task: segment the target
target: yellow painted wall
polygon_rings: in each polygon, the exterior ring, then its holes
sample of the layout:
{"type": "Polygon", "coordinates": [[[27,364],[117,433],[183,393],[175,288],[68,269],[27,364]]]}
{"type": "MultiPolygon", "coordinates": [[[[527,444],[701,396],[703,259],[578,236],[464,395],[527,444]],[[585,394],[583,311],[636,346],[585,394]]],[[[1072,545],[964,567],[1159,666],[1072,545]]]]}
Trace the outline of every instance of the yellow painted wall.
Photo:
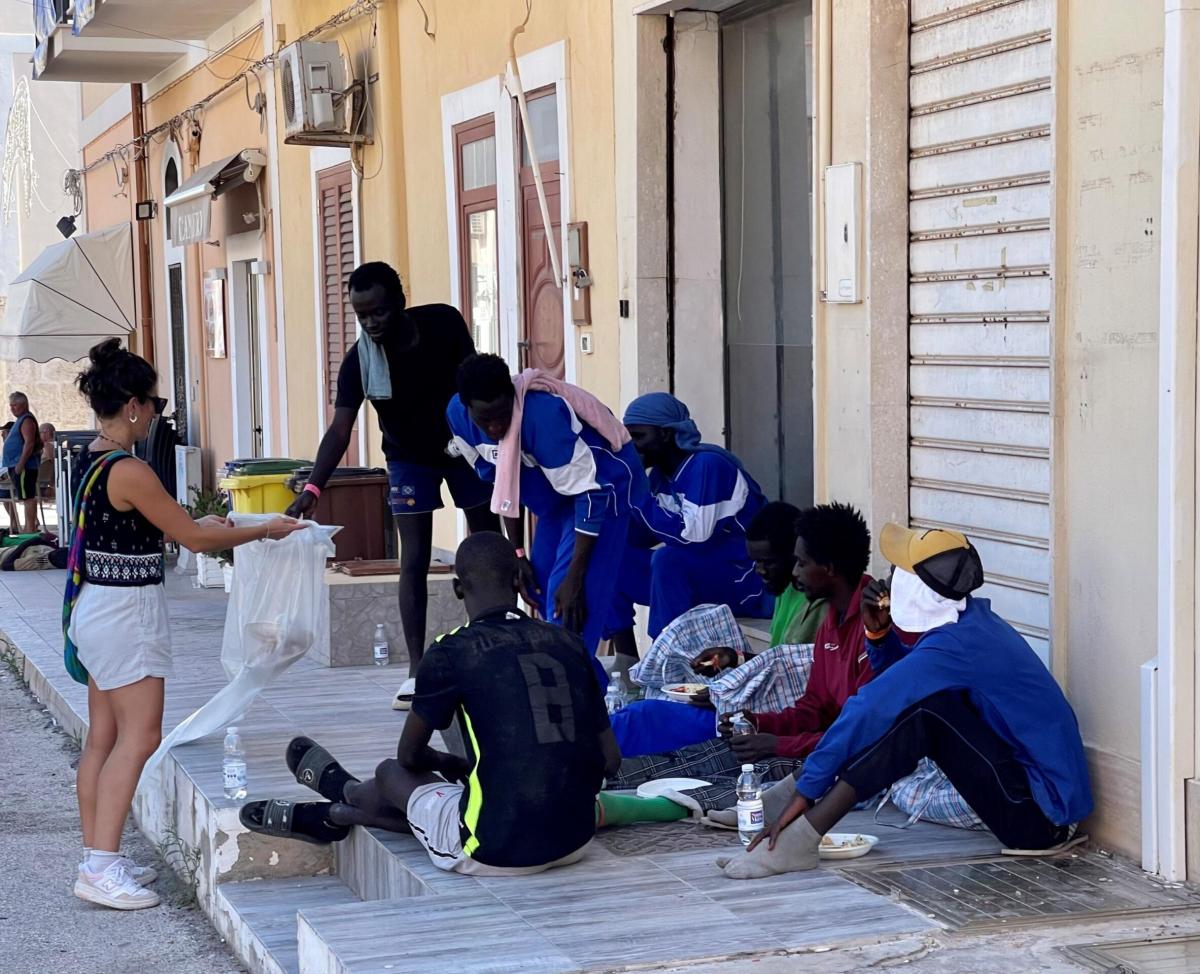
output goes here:
{"type": "MultiPolygon", "coordinates": [[[[361,249],[364,260],[384,259],[399,268],[411,304],[449,301],[452,269],[449,265],[441,97],[504,72],[511,32],[524,16],[524,0],[445,0],[429,5],[431,38],[425,33],[425,18],[416,0],[390,0],[380,8],[371,70],[380,76],[372,96],[375,109],[376,143],[362,151],[361,249]]],[[[574,0],[570,3],[535,3],[532,19],[517,45],[519,55],[567,39],[572,220],[589,223],[595,355],[579,357],[578,380],[614,405],[618,397],[615,169],[613,146],[611,8],[607,0],[574,0]]],[[[289,288],[283,302],[288,346],[289,428],[293,454],[312,454],[322,432],[315,407],[301,391],[318,387],[317,328],[313,295],[307,287],[289,288]]],[[[313,261],[312,219],[315,206],[308,149],[283,145],[280,137],[280,222],[286,280],[311,280],[313,261]]],[[[342,7],[336,0],[275,0],[273,18],[289,43],[342,7]]],[[[370,22],[365,19],[343,28],[338,36],[357,66],[371,39],[370,22]]],[[[444,548],[455,546],[453,515],[439,517],[435,543],[444,548]]],[[[382,463],[374,415],[369,415],[370,463],[382,463]]],[[[578,343],[578,331],[567,340],[578,343]]]]}
{"type": "Polygon", "coordinates": [[[102,105],[110,97],[116,92],[122,89],[128,90],[126,85],[91,82],[80,84],[81,116],[85,118],[102,105]]]}
{"type": "MultiPolygon", "coordinates": [[[[193,378],[202,377],[196,413],[207,468],[215,469],[234,455],[231,358],[213,359],[205,351],[202,293],[203,273],[209,269],[227,266],[226,248],[203,243],[186,247],[185,272],[188,330],[193,378]]],[[[246,104],[244,88],[240,83],[207,105],[202,116],[202,134],[198,144],[190,144],[184,132],[180,153],[182,162],[181,183],[198,168],[250,147],[270,151],[270,139],[259,131],[259,118],[246,104]]],[[[153,97],[145,106],[146,129],[153,129],[201,100],[261,55],[261,29],[255,29],[221,55],[195,69],[153,97]]],[[[167,135],[158,136],[149,158],[151,196],[161,203],[151,231],[157,360],[161,374],[169,374],[168,313],[163,246],[165,215],[162,175],[167,135]]],[[[266,305],[268,320],[265,325],[273,336],[276,328],[272,287],[268,277],[266,305]]],[[[226,348],[232,345],[232,309],[230,305],[230,282],[226,282],[226,348]]],[[[223,202],[213,204],[213,228],[209,239],[221,242],[220,214],[223,202]]],[[[271,260],[270,217],[266,214],[262,259],[271,260]]],[[[261,365],[270,377],[270,389],[278,390],[273,355],[261,365]]],[[[267,421],[277,426],[279,409],[269,402],[264,410],[267,421]]],[[[267,173],[261,178],[265,197],[267,173]]]]}

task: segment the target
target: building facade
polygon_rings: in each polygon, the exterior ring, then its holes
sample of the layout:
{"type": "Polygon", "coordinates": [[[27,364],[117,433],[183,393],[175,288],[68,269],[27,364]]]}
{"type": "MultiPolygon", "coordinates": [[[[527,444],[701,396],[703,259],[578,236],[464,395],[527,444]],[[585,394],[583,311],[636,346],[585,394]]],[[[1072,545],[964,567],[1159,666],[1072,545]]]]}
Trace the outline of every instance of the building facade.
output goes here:
{"type": "MultiPolygon", "coordinates": [[[[124,85],[83,91],[88,227],[129,219],[135,198],[113,152],[134,138],[128,83],[140,82],[145,129],[156,130],[146,161],[154,351],[188,435],[217,464],[237,454],[313,455],[331,408],[338,366],[358,332],[345,298],[345,277],[363,259],[389,260],[401,273],[410,303],[445,301],[462,308],[479,347],[578,381],[618,409],[641,392],[670,388],[690,404],[705,436],[737,450],[769,494],[801,504],[832,499],[856,503],[876,530],[886,520],[964,529],[981,548],[989,596],[1062,682],[1079,716],[1097,789],[1093,836],[1173,878],[1200,877],[1195,645],[1196,245],[1200,85],[1181,69],[1200,45],[1194,13],[1173,0],[665,0],[379,0],[236,0],[158,17],[151,37],[120,39],[98,0],[89,30],[107,30],[107,51],[149,45],[125,72],[50,37],[44,74],[124,85]],[[291,144],[278,61],[261,62],[300,39],[335,42],[364,106],[340,144],[291,144]],[[189,202],[188,180],[216,165],[204,240],[172,236],[172,212],[189,202]],[[260,152],[256,207],[219,189],[244,174],[242,150],[260,152]],[[223,300],[226,358],[212,354],[208,310],[223,300]]],[[[361,416],[353,462],[382,462],[373,416],[361,416]]],[[[437,522],[437,545],[451,549],[463,530],[449,512],[437,522]]]]}

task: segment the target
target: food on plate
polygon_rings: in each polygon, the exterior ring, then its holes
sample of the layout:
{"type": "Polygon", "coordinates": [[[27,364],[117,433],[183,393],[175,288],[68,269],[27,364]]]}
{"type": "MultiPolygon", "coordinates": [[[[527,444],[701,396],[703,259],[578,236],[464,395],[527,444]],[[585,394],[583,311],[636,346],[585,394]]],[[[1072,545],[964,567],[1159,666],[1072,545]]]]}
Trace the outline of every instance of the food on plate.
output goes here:
{"type": "Polygon", "coordinates": [[[708,688],[703,684],[692,684],[681,684],[669,686],[665,688],[667,692],[680,694],[693,695],[699,693],[708,688]]]}
{"type": "Polygon", "coordinates": [[[839,841],[827,835],[822,837],[821,842],[821,846],[828,849],[860,847],[868,844],[868,840],[863,836],[859,834],[852,837],[846,841],[839,841]]]}

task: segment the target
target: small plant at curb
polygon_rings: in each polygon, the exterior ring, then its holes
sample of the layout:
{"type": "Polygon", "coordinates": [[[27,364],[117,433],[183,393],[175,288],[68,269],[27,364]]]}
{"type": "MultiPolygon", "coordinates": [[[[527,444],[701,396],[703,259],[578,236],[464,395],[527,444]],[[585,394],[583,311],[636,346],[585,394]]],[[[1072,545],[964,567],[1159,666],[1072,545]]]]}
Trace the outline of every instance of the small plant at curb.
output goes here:
{"type": "Polygon", "coordinates": [[[24,676],[23,667],[23,657],[7,639],[0,635],[0,662],[17,678],[23,680],[24,676]]]}
{"type": "Polygon", "coordinates": [[[164,838],[155,845],[160,858],[178,877],[181,888],[180,893],[176,900],[180,907],[190,907],[197,903],[200,868],[202,861],[202,852],[200,848],[189,843],[181,837],[175,829],[168,827],[163,832],[164,838]]]}
{"type": "MultiPolygon", "coordinates": [[[[224,495],[214,490],[199,490],[192,488],[193,502],[185,508],[195,520],[210,515],[216,515],[223,518],[228,516],[230,512],[228,503],[224,495]]],[[[221,565],[232,565],[234,557],[232,548],[212,553],[221,565]]]]}

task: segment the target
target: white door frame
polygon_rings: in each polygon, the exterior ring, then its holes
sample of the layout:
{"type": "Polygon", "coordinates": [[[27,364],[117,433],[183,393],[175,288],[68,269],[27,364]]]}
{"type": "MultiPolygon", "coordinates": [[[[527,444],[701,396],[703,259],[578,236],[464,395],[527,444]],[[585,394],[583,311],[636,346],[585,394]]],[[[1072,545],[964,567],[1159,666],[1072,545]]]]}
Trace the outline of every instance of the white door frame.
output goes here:
{"type": "MultiPolygon", "coordinates": [[[[198,434],[195,404],[198,380],[194,378],[189,337],[187,253],[185,248],[173,244],[169,235],[169,218],[164,209],[162,227],[164,261],[162,271],[165,302],[169,365],[172,372],[171,399],[177,413],[180,405],[174,402],[174,338],[170,316],[170,266],[177,264],[181,267],[182,306],[184,345],[183,356],[185,377],[186,401],[183,405],[188,431],[188,445],[195,445],[198,440],[198,434]]],[[[180,184],[186,179],[179,147],[173,139],[167,139],[160,163],[159,185],[165,187],[165,174],[170,162],[174,160],[180,184]]]]}
{"type": "Polygon", "coordinates": [[[260,386],[260,411],[262,418],[263,456],[272,456],[274,445],[268,405],[271,401],[269,361],[270,347],[263,278],[266,271],[262,248],[262,234],[256,230],[228,237],[226,241],[227,301],[230,319],[229,323],[234,455],[240,457],[253,456],[253,413],[250,401],[252,360],[249,351],[257,358],[260,386]],[[258,348],[249,349],[248,310],[250,301],[254,304],[258,322],[258,348]]]}
{"type": "MultiPolygon", "coordinates": [[[[497,167],[497,208],[500,305],[499,346],[502,355],[513,367],[519,360],[517,344],[520,332],[522,284],[518,191],[521,152],[517,139],[517,108],[501,77],[496,76],[442,97],[442,127],[450,276],[450,303],[461,309],[464,298],[461,292],[460,255],[463,243],[459,238],[457,175],[453,130],[458,124],[491,115],[495,124],[497,167]]],[[[564,267],[571,208],[569,151],[570,137],[566,40],[562,40],[518,58],[518,65],[526,92],[554,85],[558,118],[560,185],[560,264],[564,267]]],[[[576,382],[577,342],[570,301],[564,293],[563,308],[564,365],[566,381],[576,382]]]]}
{"type": "MultiPolygon", "coordinates": [[[[326,351],[323,340],[324,274],[321,251],[321,235],[319,173],[352,160],[350,150],[336,147],[320,147],[310,150],[310,180],[312,201],[313,255],[314,343],[317,366],[317,429],[323,433],[327,427],[326,406],[328,389],[325,377],[325,363],[326,351]]],[[[352,165],[352,189],[354,262],[357,267],[362,261],[361,248],[360,175],[352,165]]],[[[367,464],[368,448],[366,429],[367,408],[365,400],[358,413],[357,423],[358,455],[362,464],[367,464]]],[[[361,335],[361,329],[356,321],[356,335],[361,335]]]]}

